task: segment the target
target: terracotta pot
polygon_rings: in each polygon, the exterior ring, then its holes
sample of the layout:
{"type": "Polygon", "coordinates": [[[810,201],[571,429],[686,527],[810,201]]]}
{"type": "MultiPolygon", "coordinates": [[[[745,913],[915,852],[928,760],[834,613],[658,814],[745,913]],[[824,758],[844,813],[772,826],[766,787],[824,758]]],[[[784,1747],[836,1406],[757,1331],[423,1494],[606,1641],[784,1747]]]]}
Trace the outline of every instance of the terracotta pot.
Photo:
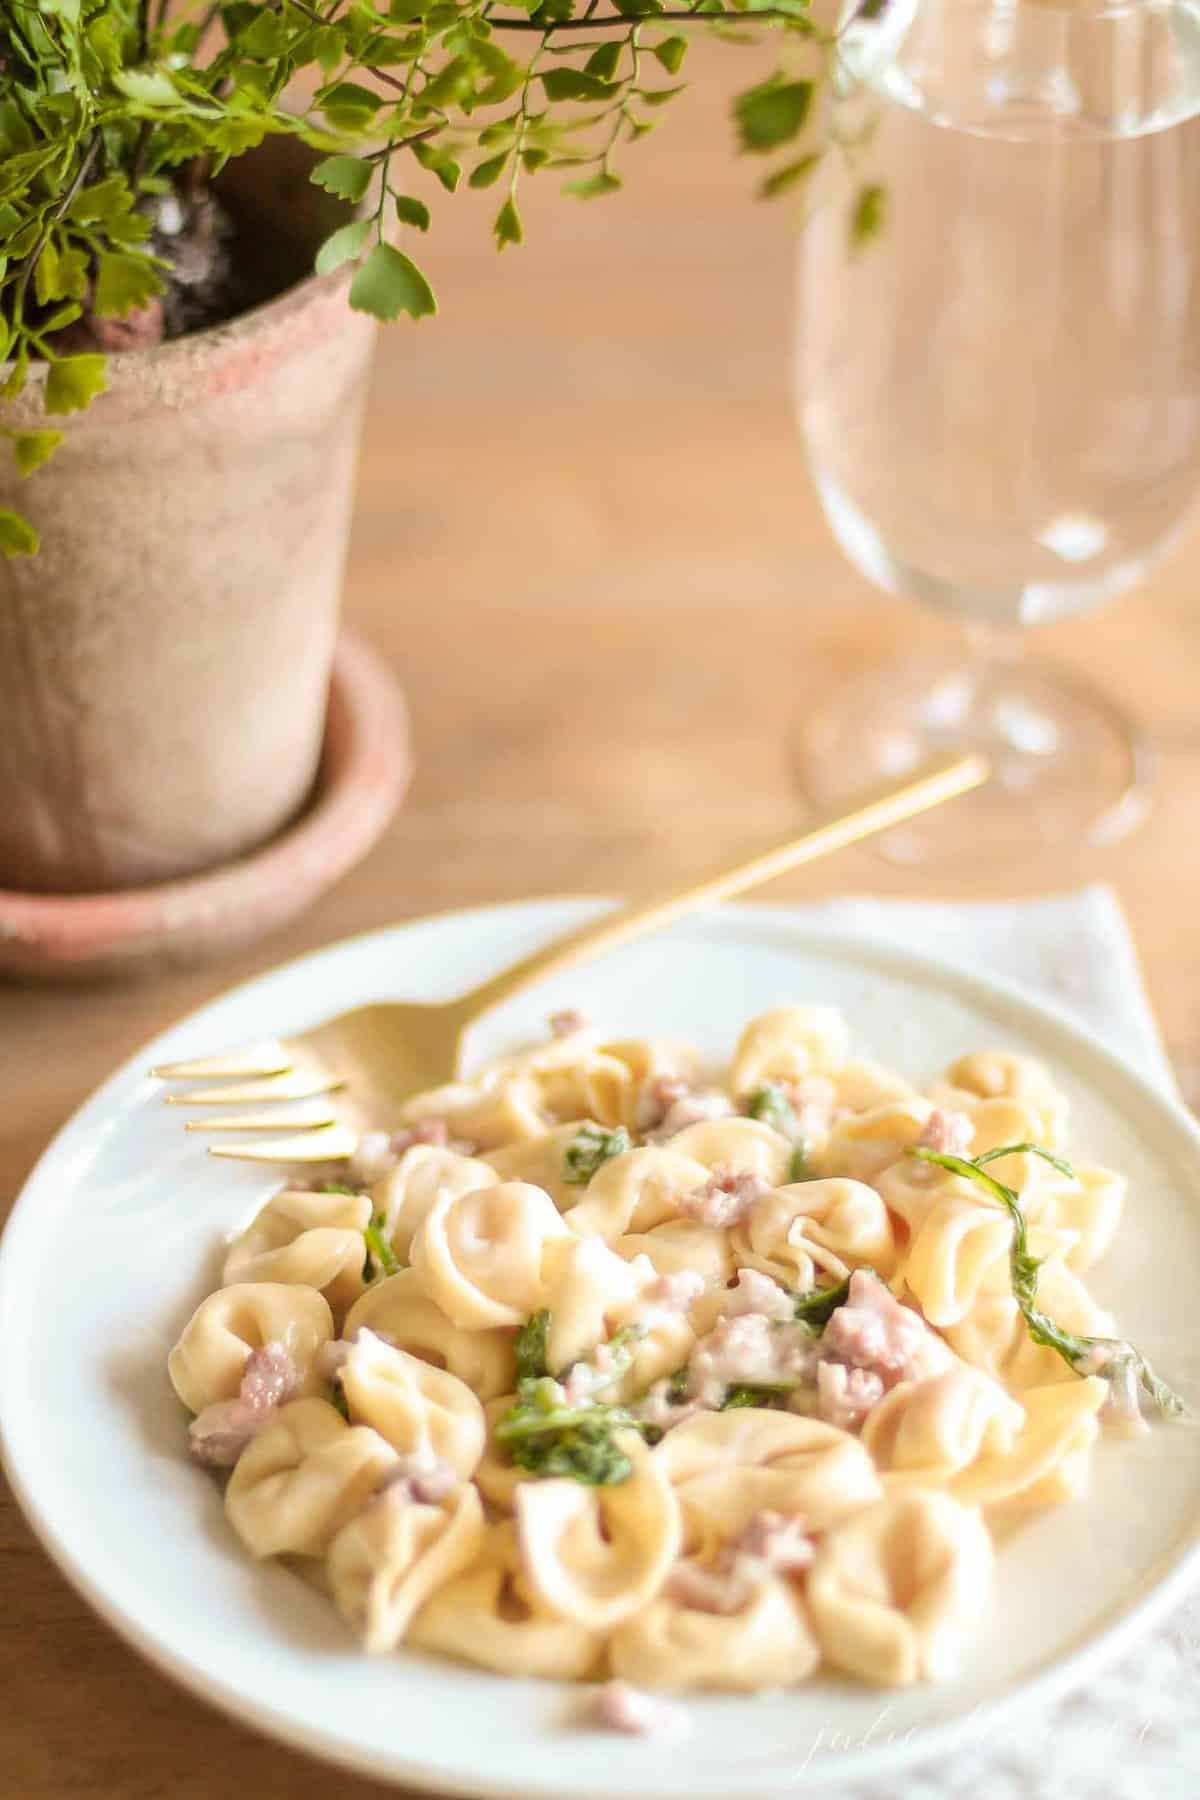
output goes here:
{"type": "MultiPolygon", "coordinates": [[[[349,275],[300,279],[322,237],[345,213],[306,179],[313,157],[302,146],[280,137],[230,166],[226,199],[251,228],[252,255],[288,291],[230,323],[150,350],[111,357],[108,389],[87,412],[57,421],[67,436],[52,462],[26,481],[0,473],[0,504],[19,506],[42,532],[41,555],[0,563],[0,886],[32,892],[95,892],[158,882],[217,865],[262,843],[300,811],[313,784],[320,753],[373,324],[345,304],[349,275]]],[[[3,418],[8,425],[41,424],[40,371],[3,418]]]]}

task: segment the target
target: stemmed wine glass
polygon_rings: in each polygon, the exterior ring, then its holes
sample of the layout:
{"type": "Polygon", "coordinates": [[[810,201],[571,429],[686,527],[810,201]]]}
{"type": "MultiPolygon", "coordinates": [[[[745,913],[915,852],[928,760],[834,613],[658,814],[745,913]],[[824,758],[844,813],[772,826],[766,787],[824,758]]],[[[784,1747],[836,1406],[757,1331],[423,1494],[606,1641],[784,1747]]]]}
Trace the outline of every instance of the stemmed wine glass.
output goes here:
{"type": "Polygon", "coordinates": [[[961,660],[870,668],[807,716],[801,749],[805,784],[816,801],[835,801],[946,746],[978,746],[993,758],[997,781],[948,815],[892,834],[890,854],[913,863],[957,852],[971,826],[994,851],[1008,854],[1041,842],[1111,841],[1141,814],[1152,759],[1119,705],[1120,671],[1112,671],[1113,698],[1020,654],[1022,628],[1093,607],[1139,580],[1175,539],[1200,483],[1200,0],[890,0],[881,8],[850,5],[840,36],[836,131],[801,247],[798,401],[804,442],[825,515],[847,557],[880,586],[962,619],[970,643],[961,660]],[[867,241],[852,228],[856,196],[877,183],[885,199],[883,227],[867,241]]]}

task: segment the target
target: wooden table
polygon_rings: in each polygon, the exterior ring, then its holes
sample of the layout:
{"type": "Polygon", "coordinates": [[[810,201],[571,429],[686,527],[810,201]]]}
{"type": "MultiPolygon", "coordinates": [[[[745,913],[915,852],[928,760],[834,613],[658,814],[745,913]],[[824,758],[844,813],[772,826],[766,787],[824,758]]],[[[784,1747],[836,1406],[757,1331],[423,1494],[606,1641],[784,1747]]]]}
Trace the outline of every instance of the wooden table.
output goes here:
{"type": "MultiPolygon", "coordinates": [[[[714,848],[789,830],[798,815],[788,740],[807,703],[865,658],[948,640],[946,629],[872,593],[835,550],[805,479],[790,414],[791,243],[785,215],[751,201],[757,170],[732,155],[722,115],[732,53],[707,62],[659,136],[634,151],[625,193],[585,207],[559,200],[550,181],[529,193],[526,247],[494,257],[480,195],[440,205],[429,258],[443,302],[442,319],[385,335],[370,410],[347,592],[348,612],[396,666],[412,703],[421,766],[409,801],[377,852],[303,920],[252,954],[143,985],[73,989],[0,988],[0,1202],[6,1208],[50,1135],[114,1063],[181,1013],[270,963],[351,932],[429,910],[533,894],[642,888],[707,860],[714,848]]],[[[0,1495],[0,1792],[17,1800],[327,1800],[364,1800],[391,1790],[319,1767],[227,1722],[159,1677],[90,1613],[40,1553],[11,1499],[0,1495]]],[[[949,897],[1007,896],[1101,877],[1115,882],[1139,938],[1149,985],[1186,1088],[1200,1091],[1200,841],[1194,799],[1200,769],[1199,630],[1193,540],[1139,594],[1087,620],[1044,631],[1044,648],[1107,682],[1154,731],[1165,755],[1156,809],[1141,833],[1105,856],[1072,851],[1035,871],[998,866],[982,848],[936,885],[858,852],[777,885],[782,898],[858,889],[949,897]]]]}

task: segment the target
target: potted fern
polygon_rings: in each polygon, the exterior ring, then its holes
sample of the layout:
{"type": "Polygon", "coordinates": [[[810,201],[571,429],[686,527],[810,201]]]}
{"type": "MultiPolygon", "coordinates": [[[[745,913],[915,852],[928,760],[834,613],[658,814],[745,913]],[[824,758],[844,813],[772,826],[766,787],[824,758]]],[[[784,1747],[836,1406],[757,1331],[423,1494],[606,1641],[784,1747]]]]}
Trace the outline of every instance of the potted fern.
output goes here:
{"type": "Polygon", "coordinates": [[[621,186],[620,154],[652,128],[674,93],[691,29],[742,35],[751,22],[779,33],[783,65],[736,101],[735,127],[742,150],[775,158],[761,185],[769,196],[798,187],[815,159],[799,140],[831,48],[804,0],[500,0],[11,0],[0,19],[0,431],[0,781],[9,800],[0,820],[0,888],[85,893],[163,880],[237,856],[268,837],[304,803],[319,752],[363,394],[375,321],[430,316],[437,306],[415,249],[439,201],[460,186],[495,189],[497,246],[521,242],[521,183],[552,170],[576,198],[598,199],[621,186]]]}

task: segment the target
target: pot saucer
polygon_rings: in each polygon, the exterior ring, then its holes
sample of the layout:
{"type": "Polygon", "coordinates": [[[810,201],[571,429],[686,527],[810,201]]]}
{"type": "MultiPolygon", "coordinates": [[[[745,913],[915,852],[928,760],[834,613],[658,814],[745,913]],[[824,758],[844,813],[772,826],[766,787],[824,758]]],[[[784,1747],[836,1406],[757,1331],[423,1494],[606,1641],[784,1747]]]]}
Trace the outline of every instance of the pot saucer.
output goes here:
{"type": "Polygon", "coordinates": [[[394,675],[363,639],[343,629],[334,656],[324,743],[315,789],[302,814],[258,850],[205,874],[118,892],[57,896],[0,889],[0,972],[52,979],[133,973],[221,954],[264,936],[307,907],[363,857],[379,838],[409,785],[412,763],[407,709],[394,675]]]}

